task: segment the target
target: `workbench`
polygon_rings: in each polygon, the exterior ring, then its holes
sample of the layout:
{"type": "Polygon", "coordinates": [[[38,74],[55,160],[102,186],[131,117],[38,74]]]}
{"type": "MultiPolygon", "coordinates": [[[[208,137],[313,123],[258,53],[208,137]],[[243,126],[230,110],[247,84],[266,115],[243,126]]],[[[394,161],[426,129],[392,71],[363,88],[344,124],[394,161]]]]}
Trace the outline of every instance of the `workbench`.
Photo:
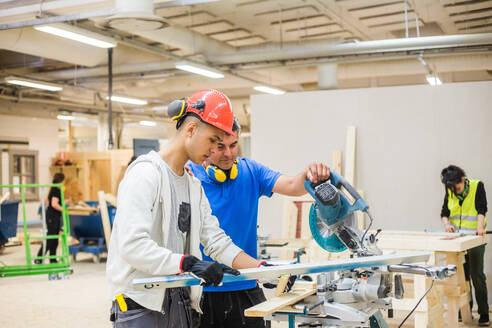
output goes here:
{"type": "MultiPolygon", "coordinates": [[[[415,314],[415,328],[427,327],[430,323],[434,326],[451,328],[458,327],[458,311],[461,311],[463,323],[468,324],[472,323],[471,313],[469,308],[470,292],[469,282],[465,280],[463,265],[465,258],[466,250],[488,243],[488,236],[461,235],[457,233],[441,233],[410,231],[382,231],[378,236],[378,246],[385,254],[389,254],[402,251],[410,251],[425,250],[433,252],[426,265],[444,265],[453,264],[457,266],[458,270],[456,275],[444,281],[436,282],[433,289],[417,308],[415,314]],[[445,309],[442,303],[444,295],[447,299],[447,321],[444,321],[443,313],[445,309]]],[[[410,311],[430,285],[431,280],[422,276],[412,276],[411,281],[405,278],[406,286],[405,293],[407,297],[401,300],[393,300],[393,306],[394,310],[410,311]]]]}

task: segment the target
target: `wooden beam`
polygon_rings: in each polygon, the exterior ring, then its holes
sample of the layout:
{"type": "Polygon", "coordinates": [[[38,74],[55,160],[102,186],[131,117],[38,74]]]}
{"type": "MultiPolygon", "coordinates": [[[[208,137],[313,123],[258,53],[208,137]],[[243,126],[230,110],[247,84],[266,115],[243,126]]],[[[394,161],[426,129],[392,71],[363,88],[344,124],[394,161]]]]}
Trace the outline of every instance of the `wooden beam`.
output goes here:
{"type": "Polygon", "coordinates": [[[71,120],[68,120],[68,135],[67,150],[68,152],[72,152],[73,150],[73,128],[71,120]]]}
{"type": "Polygon", "coordinates": [[[114,194],[105,193],[105,195],[104,196],[106,201],[115,207],[117,207],[117,200],[116,196],[112,195],[114,194]]]}
{"type": "Polygon", "coordinates": [[[109,249],[109,246],[111,234],[111,228],[109,216],[105,197],[103,190],[98,192],[99,201],[99,205],[101,216],[104,231],[104,235],[107,249],[109,249]]]}
{"type": "Polygon", "coordinates": [[[244,311],[245,316],[250,317],[264,317],[269,315],[282,308],[296,303],[307,297],[316,293],[316,282],[296,282],[290,292],[272,298],[266,301],[249,308],[244,311]]]}
{"type": "Polygon", "coordinates": [[[342,167],[342,151],[340,150],[333,150],[332,167],[330,168],[343,176],[342,167]]]}
{"type": "Polygon", "coordinates": [[[354,183],[355,181],[355,167],[356,145],[356,126],[348,126],[347,129],[346,139],[344,169],[344,177],[351,185],[355,187],[354,183]]]}
{"type": "MultiPolygon", "coordinates": [[[[440,233],[435,234],[433,233],[418,232],[402,231],[399,233],[382,231],[378,236],[378,247],[382,249],[407,250],[424,250],[450,252],[460,252],[488,243],[489,239],[488,235],[482,236],[465,235],[452,239],[448,239],[440,233]]],[[[457,234],[448,234],[452,236],[457,234]]]]}
{"type": "Polygon", "coordinates": [[[11,193],[7,191],[0,199],[0,204],[1,204],[9,198],[10,194],[11,193]]]}

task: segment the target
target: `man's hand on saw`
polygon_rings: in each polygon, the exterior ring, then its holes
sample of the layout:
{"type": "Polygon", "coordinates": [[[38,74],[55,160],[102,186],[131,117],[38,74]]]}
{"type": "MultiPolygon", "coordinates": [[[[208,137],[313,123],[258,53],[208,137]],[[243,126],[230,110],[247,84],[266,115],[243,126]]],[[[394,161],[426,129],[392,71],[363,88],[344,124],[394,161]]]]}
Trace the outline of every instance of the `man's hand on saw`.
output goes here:
{"type": "Polygon", "coordinates": [[[194,256],[190,255],[184,255],[181,261],[180,269],[184,272],[189,272],[193,275],[203,281],[201,285],[208,286],[212,285],[217,286],[221,284],[224,273],[235,275],[240,275],[239,271],[222,264],[215,262],[204,261],[200,260],[194,256]]]}
{"type": "Polygon", "coordinates": [[[307,167],[306,172],[306,178],[310,180],[311,182],[315,183],[321,181],[327,180],[330,176],[330,168],[326,165],[322,163],[312,163],[307,167]]]}
{"type": "MultiPolygon", "coordinates": [[[[273,289],[277,288],[280,280],[280,278],[272,278],[268,279],[263,279],[259,281],[263,286],[264,287],[268,289],[273,289]]],[[[298,276],[294,275],[290,275],[289,274],[287,283],[283,291],[281,292],[284,293],[290,291],[295,282],[298,276]]],[[[269,267],[276,266],[272,264],[265,261],[262,261],[259,266],[260,267],[269,267]]]]}

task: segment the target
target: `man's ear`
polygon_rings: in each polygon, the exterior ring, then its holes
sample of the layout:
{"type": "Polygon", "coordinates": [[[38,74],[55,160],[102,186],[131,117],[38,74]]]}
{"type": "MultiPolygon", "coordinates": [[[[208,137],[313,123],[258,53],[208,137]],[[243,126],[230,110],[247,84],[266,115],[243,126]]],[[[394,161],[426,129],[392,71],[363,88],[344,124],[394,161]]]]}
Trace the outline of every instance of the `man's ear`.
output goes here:
{"type": "Polygon", "coordinates": [[[197,132],[199,128],[199,127],[198,123],[193,120],[191,120],[187,122],[184,128],[185,130],[186,136],[190,137],[194,136],[197,132]]]}

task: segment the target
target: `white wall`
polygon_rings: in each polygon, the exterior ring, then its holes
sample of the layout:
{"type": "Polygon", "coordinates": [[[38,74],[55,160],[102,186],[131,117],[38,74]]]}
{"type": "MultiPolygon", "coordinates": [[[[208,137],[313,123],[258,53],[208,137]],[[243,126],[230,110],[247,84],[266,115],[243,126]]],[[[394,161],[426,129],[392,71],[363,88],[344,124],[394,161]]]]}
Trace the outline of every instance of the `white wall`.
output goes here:
{"type": "MultiPolygon", "coordinates": [[[[469,177],[484,180],[486,190],[492,193],[492,134],[491,130],[492,114],[492,82],[446,84],[438,87],[424,86],[414,86],[291,93],[281,96],[258,95],[251,98],[251,148],[252,158],[286,174],[293,175],[301,171],[312,161],[322,161],[331,166],[333,149],[344,149],[347,125],[357,126],[356,179],[357,188],[364,191],[376,221],[374,227],[397,230],[417,230],[440,228],[440,212],[445,192],[440,182],[440,170],[451,163],[462,167],[469,177]]],[[[260,233],[281,236],[278,221],[282,216],[282,203],[279,196],[260,201],[260,233]]],[[[486,270],[488,274],[489,296],[492,295],[492,251],[487,246],[486,261],[486,270]]]]}
{"type": "MultiPolygon", "coordinates": [[[[38,150],[38,173],[39,177],[38,182],[40,184],[51,183],[52,179],[50,175],[49,169],[53,157],[55,157],[59,147],[58,140],[58,120],[54,119],[46,119],[0,115],[0,136],[20,137],[29,139],[29,147],[24,146],[20,147],[21,149],[38,150]]],[[[38,219],[37,210],[39,202],[29,202],[27,205],[27,220],[33,220],[38,219]]],[[[8,184],[9,182],[2,179],[2,184],[8,184]]],[[[9,170],[3,164],[2,170],[9,170]]],[[[18,216],[19,222],[23,219],[21,215],[18,216]]]]}

